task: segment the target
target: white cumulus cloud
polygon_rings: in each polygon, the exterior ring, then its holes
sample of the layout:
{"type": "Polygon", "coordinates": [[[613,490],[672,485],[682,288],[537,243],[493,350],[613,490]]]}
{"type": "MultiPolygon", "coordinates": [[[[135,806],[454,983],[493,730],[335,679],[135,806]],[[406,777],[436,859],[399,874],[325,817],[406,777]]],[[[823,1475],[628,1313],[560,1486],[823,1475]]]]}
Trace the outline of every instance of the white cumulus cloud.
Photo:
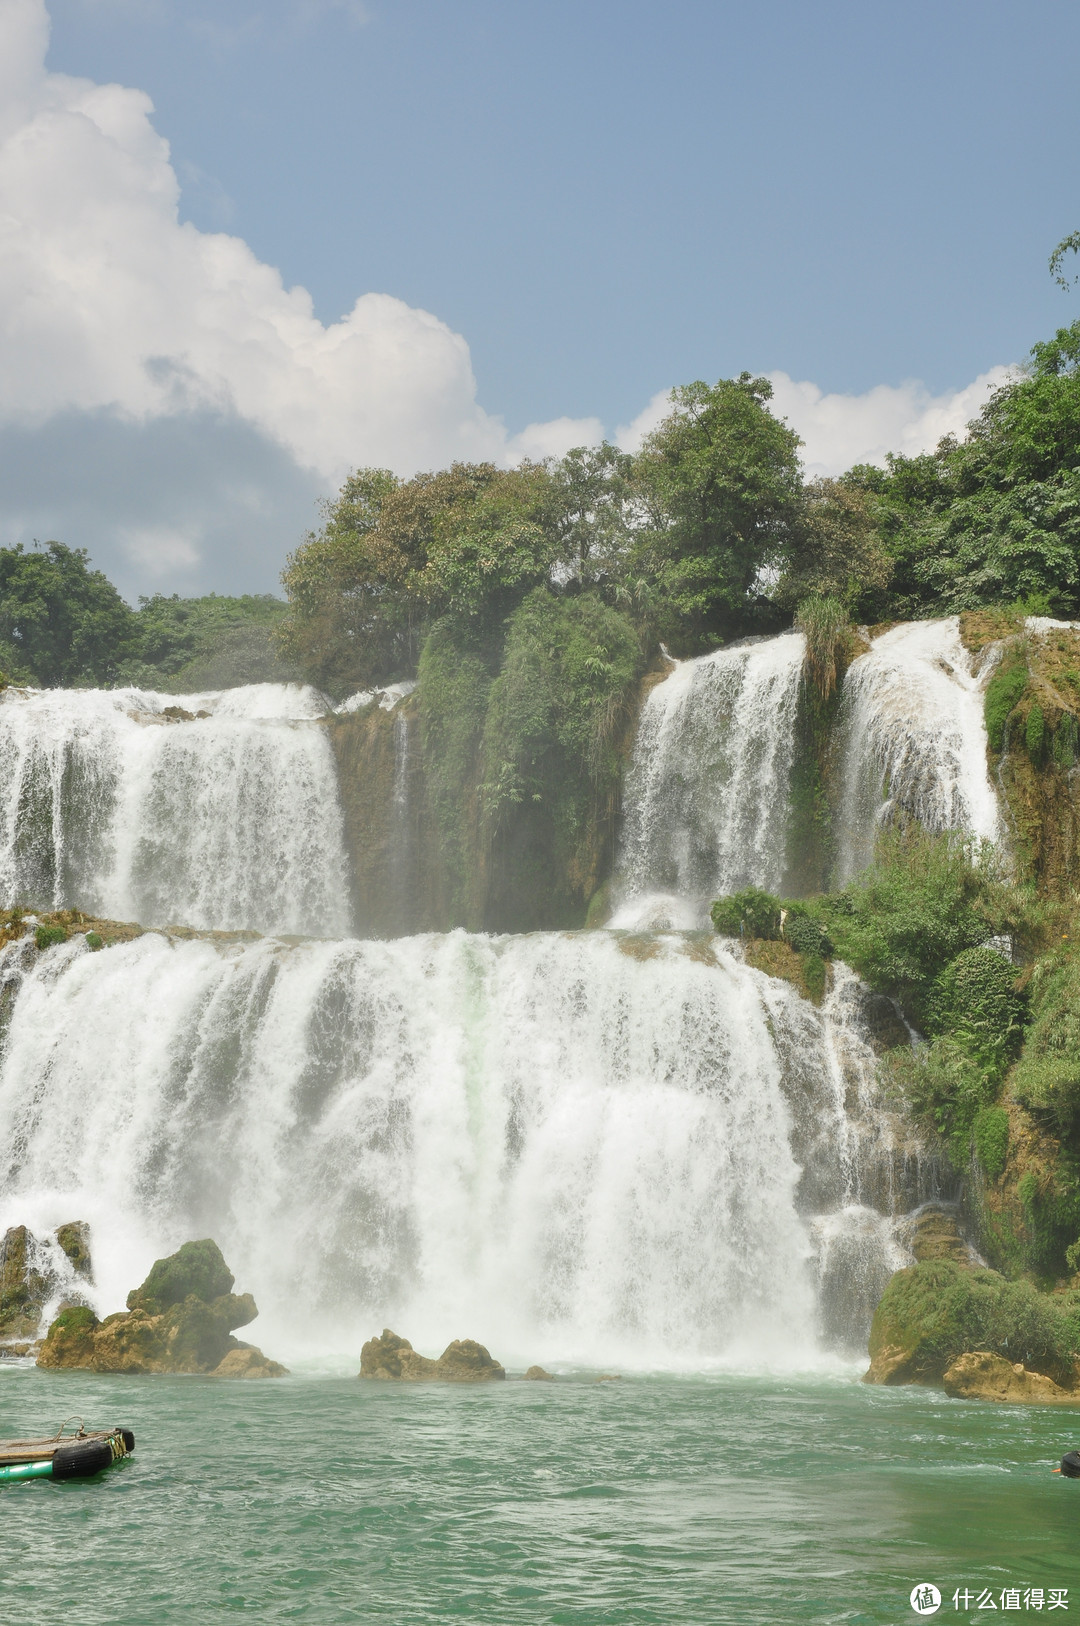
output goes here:
{"type": "MultiPolygon", "coordinates": [[[[884,464],[887,452],[911,456],[934,448],[945,435],[963,436],[968,423],[975,418],[992,393],[1015,376],[1015,369],[996,365],[964,387],[935,396],[919,381],[876,386],[862,394],[826,393],[810,381],[795,381],[782,370],[767,375],[773,386],[772,412],[795,429],[804,443],[800,454],[806,473],[813,476],[839,474],[858,463],[884,464]]],[[[670,410],[670,390],[656,393],[639,415],[616,432],[616,441],[624,450],[635,451],[670,410]]]]}
{"type": "MultiPolygon", "coordinates": [[[[332,482],[357,463],[385,464],[406,472],[460,458],[512,459],[514,452],[502,422],[479,407],[467,343],[435,316],[384,293],[364,293],[341,321],[325,326],[316,318],[306,289],[289,287],[236,236],[204,232],[178,218],[180,189],[166,142],[153,128],[151,102],[139,91],[51,73],[44,67],[49,25],[44,0],[0,0],[0,421],[39,422],[63,410],[112,410],[133,421],[199,408],[235,414],[284,446],[300,464],[332,482]]],[[[594,421],[562,422],[526,430],[521,444],[555,450],[595,434],[594,421]]]]}
{"type": "MultiPolygon", "coordinates": [[[[148,97],[136,89],[53,73],[46,67],[49,21],[45,0],[0,1],[0,543],[46,536],[85,546],[127,591],[273,588],[285,554],[313,518],[312,503],[359,464],[387,465],[404,474],[462,459],[510,462],[554,455],[604,437],[599,419],[563,417],[510,434],[501,418],[480,407],[467,341],[434,315],[383,292],[364,292],[340,322],[320,323],[304,287],[290,287],[235,234],[202,231],[179,217],[180,183],[148,97]]],[[[963,390],[934,398],[920,385],[882,386],[859,396],[825,394],[815,385],[774,373],[775,407],[803,436],[808,470],[835,473],[853,463],[931,446],[943,433],[960,431],[1005,372],[998,367],[963,390]]],[[[367,11],[357,0],[290,0],[290,13],[302,18],[334,10],[362,22],[367,11]]],[[[632,449],[669,409],[662,391],[616,438],[632,449]]]]}
{"type": "Polygon", "coordinates": [[[802,459],[809,475],[836,475],[857,463],[883,464],[888,451],[910,456],[933,449],[941,438],[951,434],[962,438],[967,424],[977,415],[991,394],[1014,376],[1011,369],[997,365],[963,388],[934,396],[921,382],[909,381],[896,386],[879,385],[862,394],[825,393],[812,382],[792,380],[784,371],[769,374],[774,390],[772,410],[795,429],[803,441],[802,459]]]}

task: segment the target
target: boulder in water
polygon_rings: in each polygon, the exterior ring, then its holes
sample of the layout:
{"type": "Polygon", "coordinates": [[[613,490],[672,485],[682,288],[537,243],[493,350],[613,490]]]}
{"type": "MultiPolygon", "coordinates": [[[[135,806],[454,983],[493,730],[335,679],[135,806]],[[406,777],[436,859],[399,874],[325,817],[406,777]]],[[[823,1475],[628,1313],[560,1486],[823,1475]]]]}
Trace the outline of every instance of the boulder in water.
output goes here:
{"type": "Polygon", "coordinates": [[[539,1365],[533,1365],[523,1374],[524,1380],[541,1381],[554,1381],[554,1376],[539,1365]]]}
{"type": "Polygon", "coordinates": [[[493,1359],[486,1347],[470,1339],[452,1341],[437,1361],[435,1375],[440,1381],[473,1382],[505,1379],[505,1369],[499,1362],[493,1359]]]}
{"type": "Polygon", "coordinates": [[[1029,1404],[1080,1404],[1080,1390],[1063,1387],[1044,1374],[1029,1370],[1021,1363],[1011,1363],[1001,1355],[986,1350],[963,1353],[944,1372],[943,1383],[946,1393],[955,1398],[1029,1404]]]}
{"type": "Polygon", "coordinates": [[[49,1294],[50,1280],[35,1262],[35,1239],[26,1226],[8,1228],[0,1243],[0,1338],[29,1339],[36,1335],[44,1306],[49,1294]]]}
{"type": "MultiPolygon", "coordinates": [[[[35,1339],[38,1335],[45,1306],[71,1283],[64,1262],[58,1255],[52,1238],[39,1238],[25,1226],[11,1227],[0,1240],[0,1340],[35,1339]]],[[[73,1274],[88,1282],[93,1281],[89,1244],[89,1226],[77,1221],[60,1226],[52,1236],[70,1263],[73,1274]]],[[[81,1302],[81,1294],[69,1290],[62,1301],[62,1308],[81,1302]]]]}
{"type": "Polygon", "coordinates": [[[57,1228],[55,1235],[60,1247],[71,1263],[75,1275],[83,1278],[89,1282],[93,1282],[93,1274],[90,1247],[90,1226],[84,1222],[75,1221],[64,1224],[57,1228]]]}
{"type": "Polygon", "coordinates": [[[385,1328],[382,1335],[368,1340],[362,1347],[360,1377],[388,1381],[426,1381],[478,1382],[505,1378],[505,1368],[492,1358],[485,1346],[469,1339],[453,1341],[437,1360],[419,1355],[409,1341],[385,1328]]]}
{"type": "Polygon", "coordinates": [[[360,1377],[388,1381],[414,1381],[434,1378],[436,1362],[415,1352],[410,1342],[385,1328],[382,1334],[367,1341],[362,1347],[360,1377]]]}
{"type": "Polygon", "coordinates": [[[208,1303],[231,1292],[235,1280],[217,1246],[211,1239],[187,1242],[173,1255],[155,1262],[143,1284],[129,1293],[126,1300],[128,1310],[144,1310],[151,1314],[158,1314],[191,1296],[208,1303]]]}
{"type": "Polygon", "coordinates": [[[230,1291],[234,1280],[214,1242],[206,1240],[185,1245],[175,1254],[155,1263],[143,1285],[128,1295],[129,1310],[114,1313],[101,1321],[87,1307],[65,1308],[52,1324],[37,1362],[45,1368],[86,1368],[100,1372],[150,1373],[212,1373],[223,1376],[281,1376],[286,1369],[231,1336],[233,1329],[247,1325],[258,1313],[251,1294],[235,1295],[230,1291]]]}
{"type": "Polygon", "coordinates": [[[254,1346],[238,1343],[226,1355],[213,1372],[213,1376],[246,1379],[279,1377],[287,1374],[287,1368],[267,1358],[254,1346]]]}

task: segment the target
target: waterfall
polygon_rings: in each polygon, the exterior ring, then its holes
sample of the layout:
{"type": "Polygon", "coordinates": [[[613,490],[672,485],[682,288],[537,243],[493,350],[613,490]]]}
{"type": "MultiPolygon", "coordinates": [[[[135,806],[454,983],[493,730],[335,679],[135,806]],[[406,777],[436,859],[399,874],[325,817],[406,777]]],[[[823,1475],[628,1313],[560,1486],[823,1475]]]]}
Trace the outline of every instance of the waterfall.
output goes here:
{"type": "Polygon", "coordinates": [[[931,831],[960,830],[980,839],[999,840],[1001,829],[997,799],[987,771],[982,682],[986,667],[978,667],[960,642],[958,617],[900,625],[874,640],[870,651],[854,661],[845,678],[840,718],[841,788],[834,884],[842,885],[869,863],[880,824],[899,813],[909,814],[931,831]]]}
{"type": "Polygon", "coordinates": [[[613,925],[665,924],[680,926],[704,923],[711,899],[751,884],[779,892],[784,878],[789,815],[789,780],[794,754],[794,729],[805,644],[801,633],[756,640],[675,665],[671,674],[652,688],[643,707],[624,796],[624,829],[620,868],[622,903],[613,925]]]}
{"type": "MultiPolygon", "coordinates": [[[[904,1168],[865,1075],[858,1086],[837,1035],[860,1051],[860,1024],[843,1013],[859,986],[848,976],[821,1013],[702,934],[638,938],[603,932],[494,938],[456,933],[383,942],[172,941],[157,933],[92,954],[79,939],[40,954],[24,939],[0,955],[0,1007],[7,1012],[0,1062],[0,1225],[21,1222],[42,1233],[73,1215],[91,1222],[100,1307],[113,1310],[155,1257],[193,1236],[213,1235],[262,1308],[259,1342],[287,1354],[305,1339],[320,1349],[350,1348],[386,1323],[432,1349],[467,1333],[508,1357],[658,1364],[804,1362],[850,1329],[821,1325],[822,1280],[838,1277],[828,1247],[904,1168]]],[[[878,1254],[863,1268],[848,1248],[842,1270],[882,1273],[888,1226],[881,1223],[878,1254]]]]}
{"type": "Polygon", "coordinates": [[[350,928],[347,870],[333,754],[321,719],[326,703],[316,690],[296,685],[263,684],[216,693],[178,697],[136,690],[40,691],[8,688],[0,698],[0,894],[6,907],[22,901],[45,907],[75,906],[103,916],[151,925],[177,923],[194,927],[340,935],[350,928]]]}

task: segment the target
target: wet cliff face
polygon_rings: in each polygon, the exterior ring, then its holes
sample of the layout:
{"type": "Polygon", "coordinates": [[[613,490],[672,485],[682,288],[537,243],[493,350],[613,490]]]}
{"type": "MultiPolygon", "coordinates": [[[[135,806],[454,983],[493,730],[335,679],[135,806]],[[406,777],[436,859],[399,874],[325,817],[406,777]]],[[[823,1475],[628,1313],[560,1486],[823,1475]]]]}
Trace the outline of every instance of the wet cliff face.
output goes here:
{"type": "Polygon", "coordinates": [[[961,633],[967,646],[979,655],[985,651],[996,664],[986,687],[988,756],[993,780],[999,790],[1008,837],[1021,878],[1032,880],[1051,897],[1067,897],[1080,885],[1080,821],[1077,816],[1077,794],[1080,789],[1080,629],[1037,616],[1023,620],[998,612],[961,616],[961,633]]]}
{"type": "MultiPolygon", "coordinates": [[[[586,780],[568,806],[552,806],[548,798],[521,797],[492,818],[483,798],[488,775],[481,741],[466,742],[465,762],[449,786],[441,757],[443,739],[425,728],[418,701],[411,697],[386,710],[374,702],[363,710],[334,717],[328,725],[338,771],[346,848],[349,856],[352,916],[359,936],[387,938],[456,928],[500,932],[577,928],[585,924],[589,907],[611,872],[619,807],[618,781],[598,788],[586,780]]],[[[622,729],[628,749],[633,729],[633,713],[622,729]]]]}

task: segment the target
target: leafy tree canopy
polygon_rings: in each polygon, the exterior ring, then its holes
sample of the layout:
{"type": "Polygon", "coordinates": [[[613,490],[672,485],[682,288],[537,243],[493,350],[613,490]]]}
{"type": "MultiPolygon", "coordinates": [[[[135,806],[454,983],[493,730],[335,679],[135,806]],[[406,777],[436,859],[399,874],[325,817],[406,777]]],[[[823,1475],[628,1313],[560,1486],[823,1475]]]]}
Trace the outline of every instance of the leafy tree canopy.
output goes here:
{"type": "Polygon", "coordinates": [[[768,410],[773,388],[767,380],[746,374],[711,386],[699,381],[672,391],[672,411],[646,440],[634,466],[634,479],[647,515],[632,552],[636,570],[654,583],[658,624],[665,634],[688,646],[704,644],[750,620],[752,596],[765,597],[767,571],[779,569],[793,544],[802,498],[797,434],[768,410]]]}
{"type": "Polygon", "coordinates": [[[21,545],[0,550],[0,663],[9,677],[46,686],[81,686],[105,684],[114,678],[119,661],[136,650],[138,638],[135,615],[101,571],[90,569],[87,552],[52,540],[44,546],[27,550],[21,545]]]}

